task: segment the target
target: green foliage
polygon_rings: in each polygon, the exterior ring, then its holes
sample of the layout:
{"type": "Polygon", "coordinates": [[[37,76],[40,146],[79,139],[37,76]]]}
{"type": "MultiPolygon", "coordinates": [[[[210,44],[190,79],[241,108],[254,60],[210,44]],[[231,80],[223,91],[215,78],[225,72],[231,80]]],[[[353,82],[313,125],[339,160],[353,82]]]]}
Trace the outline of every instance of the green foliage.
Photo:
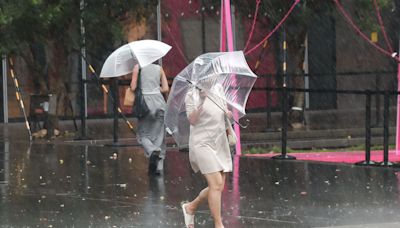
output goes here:
{"type": "MultiPolygon", "coordinates": [[[[351,151],[364,151],[365,149],[365,145],[363,144],[359,144],[361,145],[356,145],[348,147],[340,148],[322,148],[300,149],[295,149],[287,148],[287,152],[290,153],[297,153],[318,152],[330,152],[351,151]]],[[[271,147],[273,148],[255,147],[251,147],[246,149],[241,152],[244,154],[264,154],[268,153],[279,154],[282,152],[281,147],[275,146],[271,147]]],[[[374,145],[369,149],[374,150],[383,150],[383,146],[381,145],[374,145]]],[[[391,144],[390,146],[389,144],[389,149],[394,149],[395,145],[391,144]]]]}
{"type": "MultiPolygon", "coordinates": [[[[359,0],[355,0],[354,3],[354,16],[355,20],[360,27],[366,32],[379,31],[380,29],[376,14],[376,9],[374,5],[372,0],[371,1],[359,0]]],[[[382,15],[384,15],[391,11],[391,9],[393,6],[393,0],[377,0],[377,3],[382,15]]]]}
{"type": "Polygon", "coordinates": [[[242,151],[244,152],[241,153],[246,154],[263,154],[267,152],[267,149],[266,148],[258,147],[251,147],[249,148],[248,148],[242,151]]]}
{"type": "Polygon", "coordinates": [[[0,50],[3,52],[18,52],[25,47],[23,45],[35,42],[43,42],[49,39],[56,39],[65,35],[65,28],[67,28],[70,22],[67,18],[71,15],[74,10],[74,4],[67,0],[57,2],[40,0],[6,0],[2,2],[2,8],[0,18],[1,33],[0,38],[0,50]]]}
{"type": "MultiPolygon", "coordinates": [[[[81,16],[83,17],[85,25],[88,45],[94,48],[110,49],[121,41],[121,21],[127,18],[128,11],[138,22],[155,10],[158,0],[85,0],[84,10],[81,15],[80,7],[81,0],[0,0],[0,52],[17,51],[23,47],[22,43],[41,42],[48,40],[59,40],[64,41],[65,45],[76,48],[80,45],[79,29],[81,16]]],[[[296,34],[300,30],[306,29],[311,16],[317,11],[323,10],[328,7],[334,9],[333,1],[309,0],[300,2],[286,23],[289,34],[291,29],[296,34]]],[[[352,1],[341,1],[354,17],[357,23],[368,31],[376,31],[378,26],[375,15],[373,1],[359,0],[352,1]]],[[[290,0],[262,0],[260,4],[260,13],[265,12],[270,25],[276,25],[282,18],[294,1],[290,0]]],[[[245,16],[254,13],[256,1],[231,1],[240,15],[245,16]]],[[[393,4],[393,0],[378,0],[378,4],[383,13],[389,11],[393,4]]],[[[203,0],[205,5],[220,6],[220,0],[203,0]]]]}
{"type": "Polygon", "coordinates": [[[44,43],[50,40],[61,42],[66,46],[72,48],[79,49],[80,37],[79,29],[81,16],[83,17],[85,23],[88,45],[93,40],[95,44],[103,44],[107,43],[114,44],[115,40],[121,39],[121,22],[128,13],[135,15],[136,19],[140,20],[146,16],[150,10],[154,10],[158,0],[132,0],[128,1],[118,0],[85,0],[85,5],[84,10],[81,15],[80,5],[81,0],[2,0],[0,3],[0,52],[18,52],[26,44],[37,42],[44,43]]]}
{"type": "MultiPolygon", "coordinates": [[[[281,153],[281,148],[277,146],[273,146],[272,148],[256,147],[251,147],[244,150],[243,149],[243,154],[257,154],[274,153],[281,153]]],[[[298,151],[287,148],[287,152],[298,152],[298,151]]]]}
{"type": "MultiPolygon", "coordinates": [[[[316,12],[335,12],[335,6],[334,1],[308,0],[306,1],[302,0],[297,6],[286,22],[287,27],[289,34],[291,29],[295,35],[302,26],[305,30],[306,29],[310,20],[316,12]]],[[[363,29],[371,31],[377,31],[378,25],[379,25],[376,19],[375,10],[372,0],[351,0],[346,1],[342,0],[341,2],[354,19],[363,29]]],[[[270,26],[274,26],[282,19],[294,2],[293,0],[262,0],[260,4],[260,8],[259,12],[265,12],[270,26]]],[[[256,6],[256,1],[235,1],[236,9],[240,15],[245,16],[253,14],[256,6]]],[[[378,0],[378,5],[383,14],[390,11],[393,6],[395,0],[378,0]]]]}

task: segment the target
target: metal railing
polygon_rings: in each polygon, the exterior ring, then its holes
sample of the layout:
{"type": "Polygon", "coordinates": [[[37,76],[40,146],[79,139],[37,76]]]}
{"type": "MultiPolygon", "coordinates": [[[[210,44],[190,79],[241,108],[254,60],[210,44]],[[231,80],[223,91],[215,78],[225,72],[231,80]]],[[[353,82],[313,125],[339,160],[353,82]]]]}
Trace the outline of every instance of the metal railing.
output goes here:
{"type": "Polygon", "coordinates": [[[284,86],[279,88],[264,88],[268,91],[273,91],[281,93],[280,99],[281,103],[281,122],[282,126],[281,147],[281,154],[273,157],[275,159],[294,159],[296,158],[287,154],[287,147],[288,139],[287,135],[288,129],[288,111],[287,107],[288,93],[291,92],[318,93],[352,94],[363,95],[366,101],[365,106],[365,160],[357,163],[360,165],[372,165],[391,166],[394,164],[389,161],[389,115],[390,101],[391,97],[396,97],[400,95],[400,92],[387,90],[378,90],[374,91],[370,90],[338,90],[316,89],[288,88],[284,86]],[[377,163],[371,161],[371,97],[374,95],[383,96],[384,101],[383,110],[383,162],[377,163]]]}

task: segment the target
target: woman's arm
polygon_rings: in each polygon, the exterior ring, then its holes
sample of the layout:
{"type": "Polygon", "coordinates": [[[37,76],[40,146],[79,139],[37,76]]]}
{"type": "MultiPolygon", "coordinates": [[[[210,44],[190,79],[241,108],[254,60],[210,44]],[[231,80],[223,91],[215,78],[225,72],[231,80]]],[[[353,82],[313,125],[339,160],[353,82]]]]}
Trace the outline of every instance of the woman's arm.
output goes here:
{"type": "Polygon", "coordinates": [[[138,64],[136,64],[133,69],[130,85],[130,87],[131,91],[135,91],[137,87],[137,82],[139,70],[139,68],[138,64]]]}
{"type": "Polygon", "coordinates": [[[161,83],[160,92],[163,93],[168,93],[169,91],[169,87],[167,78],[164,71],[162,67],[161,66],[161,70],[160,85],[161,83]]]}
{"type": "Polygon", "coordinates": [[[202,105],[200,106],[196,109],[192,110],[188,116],[189,123],[192,125],[196,125],[196,124],[198,121],[203,108],[202,105]]]}
{"type": "Polygon", "coordinates": [[[203,104],[205,100],[206,94],[203,92],[199,92],[196,88],[192,88],[192,90],[187,93],[185,100],[186,110],[188,119],[190,124],[192,125],[196,125],[196,124],[200,118],[200,115],[203,110],[203,104]]]}

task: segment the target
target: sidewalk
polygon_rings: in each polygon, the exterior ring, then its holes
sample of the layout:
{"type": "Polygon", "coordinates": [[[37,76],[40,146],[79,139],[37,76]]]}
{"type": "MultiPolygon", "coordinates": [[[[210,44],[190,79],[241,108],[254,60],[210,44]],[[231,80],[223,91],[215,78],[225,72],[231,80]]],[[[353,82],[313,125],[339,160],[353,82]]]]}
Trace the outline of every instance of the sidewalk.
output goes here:
{"type": "MultiPolygon", "coordinates": [[[[164,176],[155,177],[147,175],[147,161],[140,146],[135,146],[128,130],[119,129],[124,132],[121,142],[133,142],[132,145],[118,146],[107,146],[103,142],[112,139],[111,127],[106,127],[110,123],[103,121],[91,121],[88,129],[93,140],[70,141],[57,138],[51,141],[36,140],[31,143],[27,140],[25,130],[21,124],[13,124],[2,126],[0,162],[0,215],[2,227],[149,227],[183,227],[183,218],[180,206],[180,201],[192,199],[206,185],[204,179],[200,174],[194,174],[189,166],[188,153],[178,151],[172,147],[168,149],[164,176]]],[[[371,227],[377,224],[400,224],[400,217],[396,215],[400,209],[400,172],[397,168],[363,167],[343,164],[300,161],[279,161],[267,158],[243,156],[234,158],[234,170],[227,179],[223,197],[223,215],[225,227],[234,228],[268,227],[289,228],[350,226],[371,227]]],[[[204,204],[196,214],[196,227],[213,227],[210,212],[204,204]]]]}

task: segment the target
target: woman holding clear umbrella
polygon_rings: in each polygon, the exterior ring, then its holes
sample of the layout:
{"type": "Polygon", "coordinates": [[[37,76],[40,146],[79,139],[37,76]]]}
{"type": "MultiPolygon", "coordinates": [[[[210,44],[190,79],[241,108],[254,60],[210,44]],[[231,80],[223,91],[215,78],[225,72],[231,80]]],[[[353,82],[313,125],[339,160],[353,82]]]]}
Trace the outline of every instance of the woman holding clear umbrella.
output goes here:
{"type": "Polygon", "coordinates": [[[202,54],[195,59],[174,78],[167,104],[168,108],[165,117],[166,129],[174,138],[179,147],[189,147],[189,158],[192,169],[196,172],[200,171],[207,181],[208,186],[202,190],[195,199],[182,205],[186,227],[194,227],[194,214],[201,203],[207,200],[214,220],[215,227],[224,227],[221,216],[221,197],[227,172],[232,172],[232,160],[229,146],[235,144],[236,137],[229,120],[234,120],[240,127],[248,127],[239,123],[239,119],[245,116],[245,108],[248,97],[257,77],[251,70],[242,51],[236,52],[216,52],[202,54]],[[236,117],[232,119],[232,113],[228,109],[234,111],[236,117]]]}
{"type": "Polygon", "coordinates": [[[137,89],[141,89],[145,101],[149,109],[149,113],[145,116],[138,119],[137,141],[144,147],[145,155],[149,158],[149,174],[155,174],[160,175],[163,171],[164,161],[166,154],[165,136],[164,115],[166,108],[166,103],[163,94],[167,95],[169,91],[168,81],[164,72],[161,66],[155,64],[151,64],[142,68],[139,76],[139,66],[135,65],[132,73],[132,77],[130,85],[130,89],[134,91],[137,89]],[[140,85],[138,85],[138,76],[140,77],[140,85]]]}
{"type": "Polygon", "coordinates": [[[191,166],[195,173],[200,171],[207,181],[208,187],[204,188],[195,199],[190,202],[182,204],[182,209],[184,214],[186,227],[194,227],[194,216],[195,212],[201,203],[208,201],[209,207],[214,220],[215,227],[220,228],[224,227],[221,216],[221,198],[227,172],[232,172],[232,160],[226,130],[227,128],[225,119],[233,117],[231,112],[227,110],[226,104],[214,94],[218,93],[208,93],[204,90],[200,91],[199,88],[193,87],[187,92],[185,100],[187,116],[190,124],[189,149],[189,157],[191,166]]]}

